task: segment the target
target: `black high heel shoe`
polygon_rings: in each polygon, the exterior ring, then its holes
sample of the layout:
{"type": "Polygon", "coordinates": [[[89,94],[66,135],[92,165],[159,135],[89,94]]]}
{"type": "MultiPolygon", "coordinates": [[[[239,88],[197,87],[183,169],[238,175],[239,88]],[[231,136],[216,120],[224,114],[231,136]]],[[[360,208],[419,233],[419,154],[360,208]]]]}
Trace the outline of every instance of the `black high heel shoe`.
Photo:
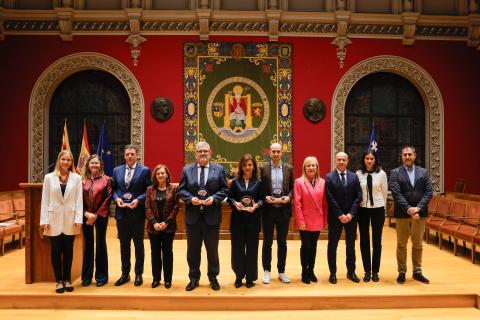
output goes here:
{"type": "Polygon", "coordinates": [[[65,292],[65,287],[63,282],[57,282],[56,285],[56,290],[55,288],[56,293],[57,293],[61,294],[65,292]]]}

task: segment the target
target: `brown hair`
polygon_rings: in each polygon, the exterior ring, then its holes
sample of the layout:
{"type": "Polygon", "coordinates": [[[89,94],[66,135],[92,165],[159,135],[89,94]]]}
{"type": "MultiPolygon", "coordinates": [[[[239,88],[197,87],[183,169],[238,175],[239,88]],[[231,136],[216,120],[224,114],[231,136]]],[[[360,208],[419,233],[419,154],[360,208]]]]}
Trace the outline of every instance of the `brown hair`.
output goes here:
{"type": "Polygon", "coordinates": [[[85,165],[85,169],[83,175],[83,181],[84,181],[89,178],[91,174],[89,166],[89,163],[95,158],[99,160],[100,164],[99,175],[103,175],[104,173],[104,165],[103,161],[100,156],[96,154],[93,154],[88,157],[85,165]]]}
{"type": "Polygon", "coordinates": [[[171,180],[171,175],[170,171],[166,165],[162,164],[158,164],[153,170],[151,176],[151,181],[153,186],[157,188],[158,184],[156,177],[157,171],[163,168],[165,171],[167,175],[166,181],[166,185],[169,185],[171,180]]]}
{"type": "Polygon", "coordinates": [[[237,172],[237,177],[239,178],[243,178],[244,173],[243,170],[243,166],[247,161],[251,160],[253,164],[254,168],[252,173],[252,177],[258,179],[259,175],[259,173],[256,161],[254,157],[250,154],[244,154],[239,161],[237,172]]]}

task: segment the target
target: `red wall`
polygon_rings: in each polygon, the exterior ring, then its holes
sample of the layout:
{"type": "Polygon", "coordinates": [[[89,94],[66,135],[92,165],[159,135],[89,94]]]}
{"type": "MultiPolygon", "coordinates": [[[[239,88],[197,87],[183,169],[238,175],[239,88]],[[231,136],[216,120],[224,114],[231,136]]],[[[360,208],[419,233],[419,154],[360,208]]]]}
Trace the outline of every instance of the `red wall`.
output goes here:
{"type": "MultiPolygon", "coordinates": [[[[444,103],[445,175],[445,190],[452,190],[456,178],[467,178],[467,193],[480,193],[480,181],[474,177],[480,161],[480,149],[477,142],[480,107],[477,100],[479,85],[478,76],[480,72],[480,52],[466,46],[465,42],[416,41],[414,47],[406,47],[398,40],[353,39],[353,43],[348,48],[345,67],[340,69],[336,60],[336,52],[330,38],[283,38],[280,40],[293,44],[294,85],[293,89],[294,157],[295,175],[300,175],[302,160],[308,155],[316,155],[320,162],[322,175],[330,170],[331,138],[331,100],[336,87],[344,73],[357,63],[372,56],[388,54],[400,56],[409,59],[423,67],[432,77],[440,89],[444,103]],[[317,97],[323,100],[327,106],[327,115],[321,123],[314,125],[304,119],[302,109],[304,101],[311,97],[317,97]],[[465,166],[474,167],[467,172],[465,166]]],[[[86,51],[102,53],[117,59],[131,70],[140,84],[145,100],[145,162],[149,167],[163,161],[171,168],[174,180],[178,181],[183,161],[183,119],[182,115],[183,85],[183,70],[182,47],[184,42],[199,39],[191,36],[147,36],[148,41],[143,45],[139,66],[132,67],[130,52],[124,36],[75,36],[73,43],[65,43],[55,36],[7,36],[6,40],[0,43],[0,73],[2,81],[0,88],[0,114],[4,122],[0,127],[1,145],[5,156],[3,163],[4,172],[0,181],[0,191],[19,188],[17,183],[27,181],[28,173],[28,126],[29,100],[32,88],[43,70],[58,59],[72,53],[86,51]],[[164,124],[151,119],[149,106],[155,96],[168,96],[175,106],[173,117],[164,124]]],[[[268,39],[260,37],[213,37],[213,41],[267,41],[268,39]]]]}

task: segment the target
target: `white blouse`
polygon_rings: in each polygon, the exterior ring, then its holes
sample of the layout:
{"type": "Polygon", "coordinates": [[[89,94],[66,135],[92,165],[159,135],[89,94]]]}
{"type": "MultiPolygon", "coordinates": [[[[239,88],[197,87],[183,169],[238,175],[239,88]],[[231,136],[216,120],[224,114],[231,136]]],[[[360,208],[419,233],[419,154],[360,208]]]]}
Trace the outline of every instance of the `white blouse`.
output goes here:
{"type": "Polygon", "coordinates": [[[359,179],[360,184],[362,191],[362,198],[360,204],[361,207],[368,208],[373,208],[386,207],[388,189],[387,174],[382,170],[378,172],[371,173],[372,177],[372,191],[373,201],[374,205],[372,206],[369,199],[367,192],[367,179],[368,173],[363,173],[359,169],[356,173],[359,179]]]}

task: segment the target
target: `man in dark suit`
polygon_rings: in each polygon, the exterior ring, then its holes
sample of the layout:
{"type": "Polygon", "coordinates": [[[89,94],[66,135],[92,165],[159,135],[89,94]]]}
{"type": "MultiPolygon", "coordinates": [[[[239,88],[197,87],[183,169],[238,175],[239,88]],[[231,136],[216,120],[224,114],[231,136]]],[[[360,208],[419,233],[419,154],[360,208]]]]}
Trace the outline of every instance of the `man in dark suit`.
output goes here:
{"type": "Polygon", "coordinates": [[[289,224],[292,211],[291,208],[291,203],[293,188],[293,175],[291,165],[281,162],[282,150],[282,146],[278,143],[273,143],[270,147],[270,154],[271,162],[259,168],[265,197],[262,219],[263,225],[263,234],[262,263],[264,271],[262,282],[266,284],[270,283],[271,262],[272,258],[272,248],[274,229],[276,227],[277,241],[277,267],[279,275],[279,279],[284,283],[291,283],[285,272],[286,259],[287,253],[287,237],[289,224]]]}
{"type": "Polygon", "coordinates": [[[195,289],[199,284],[201,274],[200,271],[201,251],[202,243],[205,243],[207,253],[208,267],[208,276],[212,290],[219,290],[220,286],[217,280],[219,272],[219,259],[218,254],[219,234],[221,219],[221,202],[226,198],[228,189],[225,174],[222,166],[215,164],[209,162],[211,155],[211,150],[208,143],[201,141],[196,144],[195,151],[195,155],[196,163],[184,167],[179,185],[178,194],[184,201],[186,207],[185,220],[187,235],[187,259],[189,267],[189,275],[190,281],[186,287],[187,292],[195,289]]]}
{"type": "Polygon", "coordinates": [[[146,189],[151,183],[151,176],[150,169],[137,162],[138,154],[138,150],[136,146],[132,145],[127,145],[124,149],[124,157],[126,164],[114,168],[112,180],[113,192],[113,199],[116,205],[115,216],[117,223],[118,235],[121,247],[122,274],[120,278],[116,281],[115,286],[120,286],[130,281],[130,274],[131,265],[130,261],[131,253],[131,242],[133,238],[135,249],[135,286],[140,286],[143,282],[142,276],[144,268],[144,243],[145,199],[146,189]]]}
{"type": "Polygon", "coordinates": [[[359,279],[355,273],[355,244],[357,224],[357,214],[361,197],[361,189],[358,178],[356,174],[347,170],[347,166],[349,161],[348,156],[345,152],[338,152],[335,157],[336,169],[326,176],[327,195],[328,207],[328,261],[330,272],[329,282],[333,284],[337,283],[336,273],[337,269],[336,263],[337,247],[343,230],[345,227],[347,278],[354,282],[358,283],[359,279]]]}
{"type": "Polygon", "coordinates": [[[401,154],[403,165],[391,171],[390,180],[390,187],[394,200],[394,216],[396,220],[397,246],[397,260],[399,276],[396,281],[402,285],[405,281],[405,274],[407,270],[406,262],[407,258],[407,247],[408,238],[411,237],[412,249],[413,279],[428,284],[429,280],[422,275],[422,245],[426,219],[428,215],[428,204],[432,197],[432,186],[431,181],[427,172],[424,168],[414,165],[416,154],[414,147],[410,146],[406,146],[402,148],[401,154]]]}

